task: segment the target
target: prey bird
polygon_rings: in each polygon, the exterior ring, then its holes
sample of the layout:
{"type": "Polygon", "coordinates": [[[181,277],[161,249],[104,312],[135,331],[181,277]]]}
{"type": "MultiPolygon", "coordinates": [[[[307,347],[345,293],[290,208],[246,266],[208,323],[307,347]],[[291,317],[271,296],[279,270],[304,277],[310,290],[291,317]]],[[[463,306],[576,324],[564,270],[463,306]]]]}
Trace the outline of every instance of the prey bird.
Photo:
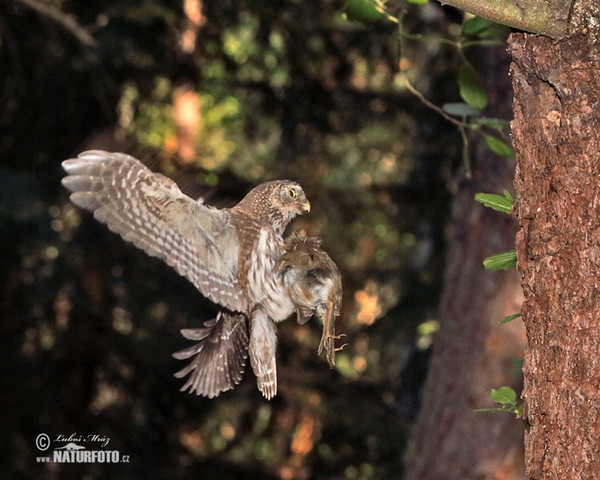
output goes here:
{"type": "Polygon", "coordinates": [[[191,282],[202,294],[221,307],[216,317],[199,328],[182,330],[183,336],[198,343],[173,355],[180,359],[193,358],[190,364],[175,375],[179,377],[191,374],[183,388],[210,398],[234,387],[241,379],[247,355],[256,376],[258,389],[269,400],[277,394],[276,325],[296,311],[299,323],[304,323],[313,313],[323,318],[324,328],[319,353],[324,346],[331,366],[334,355],[334,323],[341,299],[341,279],[337,267],[316,240],[301,236],[290,236],[286,244],[283,237],[284,230],[296,216],[310,211],[310,205],[301,186],[290,180],[275,180],[256,186],[233,208],[218,209],[186,196],[171,179],[149,169],[133,156],[91,149],[61,163],[67,174],[61,182],[71,192],[70,199],[75,205],[92,212],[95,218],[148,254],[160,258],[191,282]]]}

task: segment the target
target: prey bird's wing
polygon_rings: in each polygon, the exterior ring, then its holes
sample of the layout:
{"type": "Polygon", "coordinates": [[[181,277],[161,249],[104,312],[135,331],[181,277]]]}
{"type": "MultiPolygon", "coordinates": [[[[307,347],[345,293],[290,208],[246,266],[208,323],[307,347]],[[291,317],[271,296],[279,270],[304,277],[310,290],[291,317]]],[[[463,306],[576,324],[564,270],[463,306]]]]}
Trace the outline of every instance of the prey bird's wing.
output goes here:
{"type": "Polygon", "coordinates": [[[160,258],[195,285],[204,296],[232,311],[245,312],[249,306],[237,278],[239,242],[236,230],[230,219],[230,212],[207,206],[186,196],[171,179],[153,172],[136,159],[126,154],[94,150],[81,153],[77,158],[64,161],[62,165],[68,175],[62,181],[63,185],[72,192],[70,198],[76,205],[93,212],[95,218],[104,223],[112,230],[150,255],[160,258]]]}
{"type": "Polygon", "coordinates": [[[335,335],[335,318],[339,316],[342,298],[342,279],[337,265],[321,247],[317,238],[294,233],[285,240],[285,253],[278,264],[277,268],[287,292],[297,311],[297,319],[300,324],[304,323],[314,315],[318,316],[323,322],[322,335],[318,349],[319,354],[325,349],[328,362],[333,368],[335,360],[335,339],[340,337],[335,335]]]}

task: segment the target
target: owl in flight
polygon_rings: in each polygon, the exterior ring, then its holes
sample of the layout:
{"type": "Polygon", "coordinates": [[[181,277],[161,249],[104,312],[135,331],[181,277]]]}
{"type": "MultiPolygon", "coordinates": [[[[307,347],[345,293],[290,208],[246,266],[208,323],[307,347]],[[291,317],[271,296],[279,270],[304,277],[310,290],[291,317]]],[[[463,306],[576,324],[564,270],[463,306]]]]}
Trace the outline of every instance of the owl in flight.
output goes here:
{"type": "Polygon", "coordinates": [[[217,209],[186,196],[171,179],[150,170],[138,160],[126,154],[92,150],[61,163],[67,174],[61,182],[71,193],[70,200],[78,206],[93,212],[95,218],[148,254],[161,259],[187,279],[205,296],[222,308],[215,319],[205,323],[202,328],[181,330],[184,337],[200,342],[173,355],[180,359],[194,357],[188,366],[175,375],[179,377],[190,376],[182,389],[212,398],[240,382],[248,353],[260,392],[269,400],[277,394],[276,353],[276,324],[297,311],[299,323],[303,323],[315,313],[323,319],[324,329],[319,351],[325,346],[329,363],[333,362],[334,321],[341,301],[341,279],[338,269],[316,240],[301,236],[291,236],[286,244],[282,235],[288,224],[298,215],[310,211],[310,205],[300,185],[287,179],[267,182],[254,188],[233,208],[217,209]]]}

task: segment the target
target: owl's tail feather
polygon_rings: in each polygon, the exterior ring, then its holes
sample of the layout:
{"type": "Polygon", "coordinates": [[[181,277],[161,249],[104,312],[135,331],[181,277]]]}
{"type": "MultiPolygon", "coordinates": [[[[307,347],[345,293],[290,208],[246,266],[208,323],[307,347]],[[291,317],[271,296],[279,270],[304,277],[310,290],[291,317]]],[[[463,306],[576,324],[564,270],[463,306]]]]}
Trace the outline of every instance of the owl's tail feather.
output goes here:
{"type": "Polygon", "coordinates": [[[181,391],[189,389],[190,393],[213,398],[223,392],[231,389],[241,381],[248,352],[248,330],[246,318],[243,314],[220,311],[216,318],[204,323],[203,327],[195,329],[184,329],[180,331],[185,338],[200,341],[187,348],[172,354],[175,359],[183,360],[194,357],[187,366],[175,374],[175,378],[182,378],[191,373],[181,391]]]}

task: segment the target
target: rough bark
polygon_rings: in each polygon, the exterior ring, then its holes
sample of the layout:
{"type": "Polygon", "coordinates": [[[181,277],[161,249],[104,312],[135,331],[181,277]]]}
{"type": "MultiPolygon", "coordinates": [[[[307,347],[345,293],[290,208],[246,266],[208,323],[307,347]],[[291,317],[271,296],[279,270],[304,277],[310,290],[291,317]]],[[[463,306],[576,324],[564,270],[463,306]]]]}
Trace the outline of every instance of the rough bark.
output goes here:
{"type": "Polygon", "coordinates": [[[517,158],[515,213],[521,228],[517,236],[518,263],[525,300],[522,308],[528,343],[524,366],[524,384],[525,416],[530,425],[525,435],[527,473],[530,479],[591,479],[600,476],[600,296],[599,286],[600,270],[600,74],[600,48],[589,44],[589,38],[577,37],[556,43],[548,38],[519,34],[511,37],[510,50],[513,57],[512,72],[515,97],[514,106],[513,137],[517,158]]]}
{"type": "MultiPolygon", "coordinates": [[[[524,475],[523,452],[523,425],[510,414],[477,413],[474,409],[491,406],[490,390],[507,384],[520,391],[522,378],[512,363],[514,358],[522,356],[525,343],[524,327],[519,319],[501,327],[497,322],[505,316],[519,311],[522,299],[517,271],[493,272],[484,270],[482,262],[485,257],[513,247],[517,227],[513,219],[475,203],[473,198],[476,192],[500,192],[509,188],[514,172],[514,163],[493,155],[485,145],[478,144],[473,151],[473,181],[463,181],[454,201],[452,223],[450,227],[445,282],[440,308],[440,329],[434,345],[428,376],[422,395],[422,407],[410,441],[405,464],[407,480],[523,479],[524,475]]],[[[493,110],[488,114],[509,118],[511,105],[511,92],[507,58],[502,51],[492,54],[487,51],[484,75],[493,110]],[[504,57],[504,63],[497,61],[504,57]]]]}

